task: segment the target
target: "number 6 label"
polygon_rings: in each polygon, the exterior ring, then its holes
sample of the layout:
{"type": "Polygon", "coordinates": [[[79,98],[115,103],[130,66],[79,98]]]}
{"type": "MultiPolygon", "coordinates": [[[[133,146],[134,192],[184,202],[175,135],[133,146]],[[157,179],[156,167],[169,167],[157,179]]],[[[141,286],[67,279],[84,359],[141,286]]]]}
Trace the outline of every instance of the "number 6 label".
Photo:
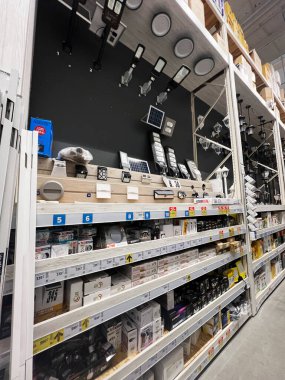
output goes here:
{"type": "Polygon", "coordinates": [[[66,216],[63,214],[57,214],[53,215],[53,225],[65,225],[66,216]]]}
{"type": "Polygon", "coordinates": [[[82,221],[82,223],[92,223],[93,221],[93,214],[83,214],[82,221]]]}

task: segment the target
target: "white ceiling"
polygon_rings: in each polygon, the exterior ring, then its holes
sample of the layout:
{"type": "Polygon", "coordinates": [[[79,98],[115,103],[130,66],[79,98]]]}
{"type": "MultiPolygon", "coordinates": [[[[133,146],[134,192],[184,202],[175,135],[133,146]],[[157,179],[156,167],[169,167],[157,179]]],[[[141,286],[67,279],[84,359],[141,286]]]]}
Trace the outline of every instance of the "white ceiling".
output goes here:
{"type": "Polygon", "coordinates": [[[263,62],[270,62],[284,54],[285,54],[285,0],[228,0],[236,16],[242,27],[249,46],[256,49],[263,62]]]}

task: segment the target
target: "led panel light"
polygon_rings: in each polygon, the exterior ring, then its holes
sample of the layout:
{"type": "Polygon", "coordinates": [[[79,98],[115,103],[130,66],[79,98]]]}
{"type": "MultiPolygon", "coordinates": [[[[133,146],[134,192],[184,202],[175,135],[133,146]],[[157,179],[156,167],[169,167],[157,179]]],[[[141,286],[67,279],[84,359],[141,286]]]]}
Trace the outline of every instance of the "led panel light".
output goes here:
{"type": "Polygon", "coordinates": [[[200,60],[195,64],[194,69],[195,74],[199,76],[204,76],[210,73],[214,68],[215,64],[214,60],[210,57],[206,58],[204,58],[200,60]]]}
{"type": "Polygon", "coordinates": [[[177,58],[185,58],[187,57],[193,52],[194,48],[194,42],[189,38],[183,38],[179,40],[178,40],[175,45],[174,48],[174,53],[177,58]]]}
{"type": "Polygon", "coordinates": [[[154,17],[153,17],[151,25],[151,29],[154,35],[158,37],[162,37],[166,35],[170,31],[171,27],[171,20],[170,16],[166,13],[162,13],[164,12],[156,14],[154,17]]]}

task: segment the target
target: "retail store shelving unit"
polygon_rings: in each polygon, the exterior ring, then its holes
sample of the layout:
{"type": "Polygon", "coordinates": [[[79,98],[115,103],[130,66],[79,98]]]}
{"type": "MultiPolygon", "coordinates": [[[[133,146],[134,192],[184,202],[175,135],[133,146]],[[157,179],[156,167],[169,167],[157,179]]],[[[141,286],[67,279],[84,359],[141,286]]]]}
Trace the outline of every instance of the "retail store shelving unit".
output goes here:
{"type": "MultiPolygon", "coordinates": [[[[91,223],[106,223],[171,218],[169,207],[175,207],[175,218],[222,215],[224,210],[208,205],[207,212],[198,205],[182,203],[157,204],[93,204],[38,204],[36,209],[35,196],[36,184],[35,139],[28,134],[23,151],[20,182],[20,188],[25,190],[19,199],[18,225],[23,227],[17,239],[17,269],[14,281],[14,304],[11,358],[11,373],[14,379],[32,380],[33,356],[131,309],[141,304],[240,258],[247,267],[247,278],[230,289],[142,352],[106,373],[105,379],[137,379],[217,313],[245,291],[250,290],[253,315],[284,277],[284,270],[277,275],[256,298],[254,287],[254,273],[265,263],[275,258],[285,249],[283,244],[253,262],[251,252],[251,241],[284,229],[284,223],[250,235],[247,231],[244,185],[244,170],[238,111],[236,101],[237,92],[254,107],[256,116],[262,114],[273,120],[278,116],[276,110],[271,110],[258,93],[249,86],[233,63],[233,57],[221,48],[183,0],[166,0],[163,5],[173,16],[174,34],[180,35],[182,29],[191,31],[192,37],[200,42],[194,57],[205,51],[213,57],[216,63],[213,73],[204,77],[191,76],[185,82],[184,87],[212,106],[217,98],[217,88],[206,83],[221,72],[225,89],[223,101],[213,107],[225,115],[229,114],[231,145],[230,154],[232,158],[236,197],[242,203],[229,205],[226,214],[240,214],[240,225],[200,233],[186,237],[176,237],[136,244],[131,247],[120,247],[112,249],[112,258],[108,249],[104,249],[76,255],[34,262],[35,240],[35,227],[91,223]],[[33,313],[34,287],[37,287],[128,264],[177,252],[238,235],[246,235],[246,245],[243,254],[226,253],[195,264],[125,291],[120,294],[33,325],[33,313]],[[34,163],[32,169],[25,166],[26,157],[34,163]],[[14,333],[23,330],[23,337],[14,333]],[[24,272],[29,281],[23,281],[24,272]],[[20,299],[25,299],[28,303],[22,304],[20,299]]],[[[168,60],[166,74],[172,76],[176,70],[177,63],[169,49],[163,50],[161,42],[153,39],[150,31],[146,30],[145,18],[140,17],[140,26],[129,17],[128,30],[121,41],[133,51],[139,39],[147,46],[145,58],[153,64],[157,57],[157,50],[168,60]]],[[[239,320],[235,321],[219,333],[186,366],[177,379],[195,379],[249,317],[250,311],[239,320]]],[[[256,74],[261,85],[269,84],[233,33],[211,0],[205,0],[205,4],[215,22],[219,23],[226,44],[234,47],[244,55],[256,74]]],[[[282,205],[257,206],[256,212],[281,212],[285,210],[284,178],[284,165],[279,128],[285,128],[279,119],[274,125],[274,139],[276,147],[278,171],[282,205]]],[[[11,292],[13,268],[8,268],[6,280],[6,294],[11,292]]],[[[153,4],[158,5],[158,1],[145,3],[145,17],[151,18],[153,4]]],[[[4,357],[8,353],[9,340],[1,341],[0,350],[4,357]]],[[[282,118],[285,112],[282,104],[274,93],[276,105],[282,118]]],[[[194,109],[192,100],[193,128],[197,127],[194,109]]],[[[197,151],[194,145],[194,154],[197,160],[197,151]]]]}

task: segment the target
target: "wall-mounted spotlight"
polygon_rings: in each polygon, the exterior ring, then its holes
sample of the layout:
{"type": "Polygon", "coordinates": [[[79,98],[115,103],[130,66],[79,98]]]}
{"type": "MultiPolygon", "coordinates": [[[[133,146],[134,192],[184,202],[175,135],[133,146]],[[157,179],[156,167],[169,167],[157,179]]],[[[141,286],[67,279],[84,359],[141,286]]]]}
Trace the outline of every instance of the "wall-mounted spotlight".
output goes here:
{"type": "Polygon", "coordinates": [[[177,58],[185,58],[187,57],[193,52],[194,48],[194,42],[189,38],[183,38],[179,40],[178,40],[175,45],[174,48],[174,53],[177,58]]]}
{"type": "Polygon", "coordinates": [[[136,10],[142,5],[143,1],[144,0],[127,0],[126,3],[127,8],[129,8],[131,10],[136,10]]]}
{"type": "Polygon", "coordinates": [[[199,76],[204,76],[210,73],[214,68],[215,64],[214,60],[210,57],[207,57],[200,60],[195,64],[194,69],[195,74],[199,76]]]}
{"type": "Polygon", "coordinates": [[[224,125],[225,125],[226,128],[229,128],[229,115],[226,115],[224,119],[222,120],[224,125]]]}
{"type": "Polygon", "coordinates": [[[245,118],[242,114],[242,107],[243,99],[240,98],[240,94],[237,94],[237,97],[239,109],[239,118],[240,130],[241,132],[245,132],[246,130],[246,125],[245,118]]]}
{"type": "Polygon", "coordinates": [[[222,148],[219,146],[213,143],[212,144],[211,146],[213,150],[214,150],[217,155],[220,155],[222,151],[222,148]]]}
{"type": "Polygon", "coordinates": [[[199,140],[199,142],[202,146],[205,151],[208,150],[208,149],[210,145],[210,142],[206,139],[208,138],[203,137],[200,137],[199,140]]]}
{"type": "Polygon", "coordinates": [[[197,129],[202,129],[204,126],[205,116],[201,115],[200,114],[197,118],[197,122],[198,124],[197,129]]]}
{"type": "Polygon", "coordinates": [[[121,85],[128,86],[132,78],[132,75],[133,71],[136,67],[142,57],[145,50],[145,48],[142,44],[138,44],[138,45],[134,54],[130,67],[121,77],[121,81],[119,85],[121,88],[121,85]]]}
{"type": "Polygon", "coordinates": [[[229,173],[229,169],[225,166],[222,167],[224,168],[221,168],[223,180],[224,185],[224,189],[225,197],[228,197],[227,180],[227,178],[229,173]]]}
{"type": "Polygon", "coordinates": [[[165,91],[161,92],[157,97],[157,104],[163,104],[167,99],[167,95],[173,90],[179,86],[191,72],[190,68],[184,65],[183,64],[180,68],[169,82],[165,91]]]}
{"type": "Polygon", "coordinates": [[[93,64],[93,68],[98,71],[102,69],[102,60],[105,48],[109,34],[112,28],[116,30],[119,26],[124,9],[125,8],[126,0],[106,0],[104,6],[103,10],[102,19],[106,26],[102,35],[101,39],[101,43],[97,58],[96,59],[93,64]]]}
{"type": "Polygon", "coordinates": [[[166,13],[162,12],[157,14],[153,17],[151,25],[151,29],[153,34],[158,37],[162,37],[166,35],[170,31],[171,27],[171,20],[170,16],[166,13]]]}
{"type": "Polygon", "coordinates": [[[251,124],[250,117],[250,110],[251,106],[249,105],[247,105],[246,108],[248,111],[248,126],[246,130],[247,134],[248,136],[249,134],[249,136],[254,134],[254,130],[255,126],[251,124]]]}
{"type": "Polygon", "coordinates": [[[140,90],[140,97],[141,95],[145,96],[150,92],[152,84],[156,79],[157,78],[159,77],[167,63],[167,62],[164,58],[160,57],[159,57],[156,62],[152,69],[150,79],[141,86],[139,86],[140,90]]]}
{"type": "Polygon", "coordinates": [[[265,119],[264,121],[263,116],[260,116],[258,117],[260,121],[261,129],[258,134],[261,139],[264,140],[266,139],[266,132],[264,131],[264,127],[265,119]]]}
{"type": "Polygon", "coordinates": [[[220,133],[222,129],[222,125],[221,124],[217,122],[213,127],[213,130],[211,136],[212,138],[216,137],[217,139],[220,135],[220,133]]]}

